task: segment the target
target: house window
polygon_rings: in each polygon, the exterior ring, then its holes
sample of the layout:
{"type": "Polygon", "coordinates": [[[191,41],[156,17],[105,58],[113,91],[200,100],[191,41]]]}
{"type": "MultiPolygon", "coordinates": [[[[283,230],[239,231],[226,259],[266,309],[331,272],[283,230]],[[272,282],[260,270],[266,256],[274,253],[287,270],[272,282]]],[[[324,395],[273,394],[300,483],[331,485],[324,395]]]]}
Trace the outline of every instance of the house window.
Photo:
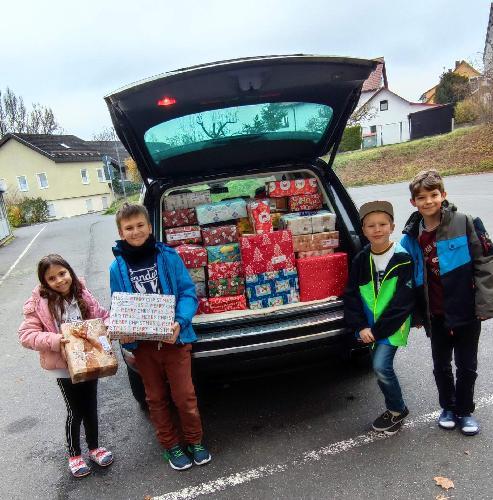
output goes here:
{"type": "Polygon", "coordinates": [[[55,218],[56,216],[55,208],[54,203],[50,202],[47,202],[48,213],[48,217],[51,218],[55,218]]]}
{"type": "Polygon", "coordinates": [[[80,171],[81,173],[82,183],[85,184],[89,184],[89,177],[87,169],[81,169],[80,171]]]}
{"type": "Polygon", "coordinates": [[[384,100],[380,101],[380,111],[384,111],[388,110],[388,100],[384,100]]]}
{"type": "Polygon", "coordinates": [[[94,211],[93,206],[92,199],[87,199],[85,200],[86,204],[86,208],[88,213],[94,211]]]}
{"type": "Polygon", "coordinates": [[[42,172],[44,173],[37,173],[36,175],[38,180],[38,184],[40,188],[41,189],[45,189],[49,187],[48,184],[47,177],[46,173],[42,172]]]}
{"type": "Polygon", "coordinates": [[[376,125],[372,125],[371,127],[370,125],[370,133],[372,134],[376,134],[377,130],[375,129],[377,128],[376,125]]]}
{"type": "Polygon", "coordinates": [[[17,176],[17,178],[19,189],[20,191],[25,192],[29,190],[26,176],[17,176]]]}
{"type": "Polygon", "coordinates": [[[102,207],[105,211],[108,207],[108,198],[107,196],[103,196],[102,199],[102,207]]]}
{"type": "Polygon", "coordinates": [[[7,183],[5,179],[3,178],[1,178],[0,181],[0,190],[5,191],[7,191],[7,183]]]}
{"type": "Polygon", "coordinates": [[[105,172],[103,168],[98,168],[97,171],[98,181],[102,183],[103,182],[107,182],[106,175],[105,177],[105,172]]]}

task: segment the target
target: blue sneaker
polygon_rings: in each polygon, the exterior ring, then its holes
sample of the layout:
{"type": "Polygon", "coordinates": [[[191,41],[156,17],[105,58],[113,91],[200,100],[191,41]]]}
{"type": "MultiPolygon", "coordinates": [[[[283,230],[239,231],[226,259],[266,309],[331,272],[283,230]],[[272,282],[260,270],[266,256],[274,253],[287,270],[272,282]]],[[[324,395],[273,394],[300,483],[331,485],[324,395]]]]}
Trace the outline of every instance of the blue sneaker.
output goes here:
{"type": "Polygon", "coordinates": [[[472,436],[478,434],[480,429],[478,421],[471,415],[467,415],[465,416],[457,416],[457,422],[459,426],[462,433],[467,436],[472,436]]]}
{"type": "Polygon", "coordinates": [[[211,461],[211,455],[205,446],[199,443],[200,444],[193,444],[188,446],[188,450],[193,457],[193,460],[196,465],[203,465],[211,461]]]}
{"type": "Polygon", "coordinates": [[[163,456],[169,463],[172,468],[176,470],[184,470],[188,469],[192,466],[192,462],[179,445],[173,447],[164,451],[163,456]]]}
{"type": "Polygon", "coordinates": [[[456,426],[456,421],[454,412],[450,410],[443,410],[440,415],[438,419],[438,426],[442,428],[447,430],[451,430],[455,428],[456,426]]]}

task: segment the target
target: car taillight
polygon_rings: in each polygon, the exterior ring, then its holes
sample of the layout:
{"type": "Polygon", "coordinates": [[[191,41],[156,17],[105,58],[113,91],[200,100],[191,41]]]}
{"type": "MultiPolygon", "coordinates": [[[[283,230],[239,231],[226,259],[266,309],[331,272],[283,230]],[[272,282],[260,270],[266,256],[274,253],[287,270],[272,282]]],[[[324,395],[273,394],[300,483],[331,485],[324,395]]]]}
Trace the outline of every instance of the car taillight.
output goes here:
{"type": "Polygon", "coordinates": [[[176,99],[166,96],[159,100],[158,99],[157,105],[160,106],[168,106],[172,105],[176,103],[176,99]]]}

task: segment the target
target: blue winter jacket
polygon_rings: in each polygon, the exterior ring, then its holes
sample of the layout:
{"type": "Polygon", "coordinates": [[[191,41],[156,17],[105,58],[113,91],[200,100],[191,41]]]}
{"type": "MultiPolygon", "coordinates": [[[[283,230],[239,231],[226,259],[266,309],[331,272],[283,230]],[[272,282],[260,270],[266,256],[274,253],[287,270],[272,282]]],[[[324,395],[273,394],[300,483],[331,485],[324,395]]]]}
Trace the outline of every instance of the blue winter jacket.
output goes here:
{"type": "MultiPolygon", "coordinates": [[[[158,275],[162,290],[169,289],[176,298],[175,320],[180,324],[180,332],[177,342],[182,344],[194,342],[197,338],[192,326],[192,320],[197,310],[198,302],[196,295],[195,286],[182,260],[174,250],[160,242],[156,242],[158,275]]],[[[117,241],[112,250],[115,258],[110,267],[110,284],[111,292],[123,292],[134,293],[129,276],[128,267],[122,255],[121,242],[117,241]]]]}

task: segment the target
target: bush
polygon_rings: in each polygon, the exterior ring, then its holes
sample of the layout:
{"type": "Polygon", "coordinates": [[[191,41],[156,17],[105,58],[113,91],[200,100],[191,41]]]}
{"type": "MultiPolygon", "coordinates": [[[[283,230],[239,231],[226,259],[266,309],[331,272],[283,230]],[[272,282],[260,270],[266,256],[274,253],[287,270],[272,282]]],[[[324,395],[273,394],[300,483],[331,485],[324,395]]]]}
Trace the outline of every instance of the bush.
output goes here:
{"type": "Polygon", "coordinates": [[[18,227],[24,224],[28,225],[48,221],[48,206],[46,201],[39,197],[37,198],[26,198],[28,197],[19,199],[17,198],[13,201],[6,200],[8,220],[12,227],[18,227]]]}
{"type": "Polygon", "coordinates": [[[478,103],[470,99],[466,99],[457,103],[454,114],[456,124],[461,124],[475,122],[479,118],[481,110],[479,108],[478,103]]]}
{"type": "Polygon", "coordinates": [[[362,128],[359,124],[355,126],[350,126],[345,128],[339,147],[340,152],[352,151],[357,150],[361,148],[362,136],[362,128]]]}
{"type": "Polygon", "coordinates": [[[20,207],[16,205],[11,205],[13,206],[7,206],[7,216],[9,223],[11,227],[20,227],[22,224],[22,215],[20,207]]]}

